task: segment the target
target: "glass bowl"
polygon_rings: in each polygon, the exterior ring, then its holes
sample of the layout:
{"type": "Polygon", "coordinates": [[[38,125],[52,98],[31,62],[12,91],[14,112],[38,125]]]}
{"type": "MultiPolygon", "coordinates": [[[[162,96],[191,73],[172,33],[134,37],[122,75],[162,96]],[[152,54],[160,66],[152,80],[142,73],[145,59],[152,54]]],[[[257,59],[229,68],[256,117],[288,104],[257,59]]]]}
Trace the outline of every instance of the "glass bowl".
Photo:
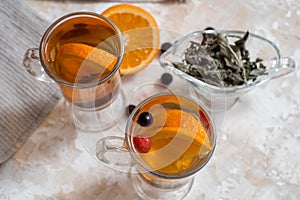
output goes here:
{"type": "MultiPolygon", "coordinates": [[[[191,84],[190,93],[195,97],[200,100],[209,111],[214,112],[224,111],[233,106],[237,101],[239,97],[259,86],[271,79],[285,75],[295,71],[296,66],[294,60],[288,57],[282,58],[278,47],[271,41],[261,36],[251,33],[250,32],[244,48],[249,51],[250,60],[254,60],[259,57],[263,60],[262,62],[266,67],[266,75],[261,75],[253,81],[247,83],[242,85],[226,87],[224,86],[216,86],[200,80],[176,68],[172,63],[177,62],[181,62],[184,58],[186,50],[190,46],[191,42],[201,43],[203,39],[203,31],[196,31],[184,36],[178,40],[165,52],[160,56],[160,63],[162,67],[168,70],[172,73],[187,81],[191,84]]],[[[214,31],[228,35],[233,35],[243,37],[247,32],[230,30],[214,30],[214,31]]],[[[232,38],[236,42],[236,38],[232,38]]],[[[230,43],[232,42],[229,38],[230,43]]]]}

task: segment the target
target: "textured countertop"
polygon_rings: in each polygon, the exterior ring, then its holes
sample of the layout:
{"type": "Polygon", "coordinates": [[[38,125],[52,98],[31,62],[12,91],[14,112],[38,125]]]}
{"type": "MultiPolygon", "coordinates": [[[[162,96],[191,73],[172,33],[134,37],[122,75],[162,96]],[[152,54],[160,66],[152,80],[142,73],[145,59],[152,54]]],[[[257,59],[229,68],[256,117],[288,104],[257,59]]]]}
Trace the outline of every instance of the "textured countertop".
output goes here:
{"type": "MultiPolygon", "coordinates": [[[[240,98],[235,106],[223,113],[219,129],[216,151],[213,157],[204,169],[195,175],[195,184],[188,199],[194,200],[205,199],[235,199],[268,200],[272,199],[295,200],[300,199],[300,73],[299,67],[293,74],[272,80],[240,98]]],[[[17,153],[7,162],[0,167],[0,199],[94,199],[129,200],[137,198],[129,183],[128,174],[104,166],[91,156],[80,140],[71,122],[65,114],[63,100],[61,100],[54,110],[17,153]]],[[[210,26],[220,29],[248,30],[268,38],[279,47],[283,56],[291,56],[299,65],[300,61],[300,2],[296,0],[250,1],[234,0],[230,1],[188,0],[184,3],[150,3],[136,4],[150,12],[156,19],[160,27],[171,30],[181,35],[210,26]]],[[[110,6],[117,3],[105,3],[100,1],[49,1],[23,0],[35,11],[50,22],[69,12],[86,10],[100,13],[110,6]]],[[[130,77],[136,80],[143,78],[152,69],[148,68],[143,71],[130,77]]],[[[161,42],[168,41],[163,36],[161,42]]]]}

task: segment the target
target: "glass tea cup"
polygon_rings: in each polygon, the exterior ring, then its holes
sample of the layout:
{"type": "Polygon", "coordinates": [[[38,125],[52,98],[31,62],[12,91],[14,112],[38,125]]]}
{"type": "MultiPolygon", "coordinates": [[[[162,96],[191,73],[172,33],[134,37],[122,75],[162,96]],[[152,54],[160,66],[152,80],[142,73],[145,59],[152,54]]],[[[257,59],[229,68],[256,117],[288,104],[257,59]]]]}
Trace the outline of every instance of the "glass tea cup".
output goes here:
{"type": "Polygon", "coordinates": [[[117,119],[114,113],[124,105],[124,97],[121,92],[121,78],[119,68],[123,58],[124,51],[124,47],[120,32],[117,26],[107,18],[98,14],[89,12],[75,12],[62,17],[51,24],[42,37],[39,48],[32,48],[27,50],[24,57],[23,63],[28,72],[41,81],[54,82],[58,85],[65,99],[66,104],[73,118],[77,128],[87,130],[101,130],[111,127],[117,119]]]}
{"type": "Polygon", "coordinates": [[[126,125],[125,138],[116,136],[110,136],[104,137],[97,142],[96,149],[97,158],[103,163],[118,170],[123,166],[130,166],[126,170],[130,171],[130,176],[133,187],[139,196],[143,199],[181,199],[187,196],[192,187],[193,183],[194,175],[207,164],[211,157],[215,148],[216,140],[216,129],[213,122],[207,113],[197,101],[182,95],[175,94],[168,92],[150,96],[139,104],[130,115],[126,125]]]}

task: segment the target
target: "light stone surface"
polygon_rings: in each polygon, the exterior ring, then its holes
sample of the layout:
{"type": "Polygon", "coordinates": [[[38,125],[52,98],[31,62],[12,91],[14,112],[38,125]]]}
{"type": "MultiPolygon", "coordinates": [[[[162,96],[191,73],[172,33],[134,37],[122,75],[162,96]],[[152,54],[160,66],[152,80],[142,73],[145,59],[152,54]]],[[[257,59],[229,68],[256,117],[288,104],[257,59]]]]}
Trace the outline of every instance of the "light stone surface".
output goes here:
{"type": "MultiPolygon", "coordinates": [[[[196,174],[194,186],[191,193],[187,199],[195,200],[204,199],[220,199],[227,200],[240,199],[263,200],[300,200],[300,72],[299,67],[293,74],[272,80],[240,98],[235,106],[222,115],[218,128],[218,139],[215,154],[206,167],[196,174]]],[[[63,99],[57,106],[41,126],[13,158],[0,167],[0,199],[97,199],[124,200],[138,199],[130,185],[128,174],[104,166],[91,156],[80,140],[72,123],[66,115],[63,99]]],[[[206,0],[189,0],[181,4],[137,4],[150,12],[156,19],[160,27],[178,34],[184,34],[210,26],[220,29],[248,30],[268,38],[276,43],[280,49],[283,56],[291,56],[299,65],[300,61],[300,2],[296,0],[278,0],[266,1],[256,0],[250,1],[234,0],[230,1],[220,0],[216,1],[206,0]]],[[[100,13],[110,6],[117,3],[104,3],[100,1],[51,1],[23,0],[31,7],[50,22],[69,12],[85,10],[100,13]]],[[[156,65],[126,79],[127,85],[131,81],[142,81],[146,77],[156,79],[153,70],[161,71],[160,67],[156,65]]],[[[167,38],[162,37],[162,42],[167,41],[167,38]]]]}

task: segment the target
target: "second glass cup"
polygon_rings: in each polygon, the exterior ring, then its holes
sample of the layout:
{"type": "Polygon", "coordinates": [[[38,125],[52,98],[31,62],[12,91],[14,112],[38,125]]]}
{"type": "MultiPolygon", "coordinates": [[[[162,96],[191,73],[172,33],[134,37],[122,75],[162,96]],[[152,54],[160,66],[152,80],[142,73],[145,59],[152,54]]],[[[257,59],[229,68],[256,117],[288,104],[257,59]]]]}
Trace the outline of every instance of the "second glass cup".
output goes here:
{"type": "Polygon", "coordinates": [[[181,199],[187,196],[193,184],[193,178],[195,174],[207,164],[213,153],[216,142],[216,129],[213,122],[203,107],[194,100],[184,96],[171,93],[162,93],[150,97],[141,102],[130,115],[125,132],[125,138],[116,136],[108,136],[99,140],[96,147],[97,158],[102,162],[111,167],[119,169],[123,166],[129,166],[130,175],[134,189],[141,198],[146,199],[181,199]]]}
{"type": "Polygon", "coordinates": [[[123,93],[120,94],[121,88],[121,78],[119,68],[123,58],[124,51],[124,47],[120,32],[116,25],[107,18],[95,13],[87,12],[77,12],[65,16],[57,20],[47,29],[42,38],[39,48],[28,49],[24,58],[24,65],[30,73],[40,80],[57,83],[64,97],[73,117],[76,127],[82,130],[101,130],[109,128],[117,122],[120,116],[115,114],[119,109],[123,108],[125,103],[123,93]]]}

